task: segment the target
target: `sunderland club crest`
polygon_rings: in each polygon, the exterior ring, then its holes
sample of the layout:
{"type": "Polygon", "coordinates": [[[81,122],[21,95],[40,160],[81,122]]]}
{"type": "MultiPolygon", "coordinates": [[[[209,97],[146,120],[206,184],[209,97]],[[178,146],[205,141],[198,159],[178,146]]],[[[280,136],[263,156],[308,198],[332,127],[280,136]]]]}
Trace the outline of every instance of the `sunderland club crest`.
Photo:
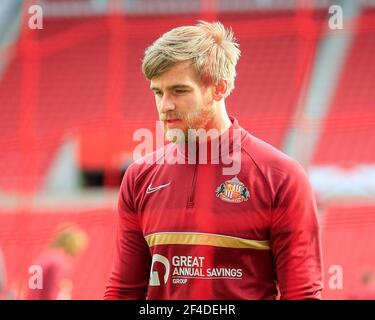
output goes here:
{"type": "Polygon", "coordinates": [[[247,201],[249,197],[249,192],[248,190],[242,182],[236,177],[235,177],[230,180],[228,180],[221,184],[216,190],[216,196],[220,198],[222,200],[228,202],[235,203],[239,203],[245,201],[247,201]]]}

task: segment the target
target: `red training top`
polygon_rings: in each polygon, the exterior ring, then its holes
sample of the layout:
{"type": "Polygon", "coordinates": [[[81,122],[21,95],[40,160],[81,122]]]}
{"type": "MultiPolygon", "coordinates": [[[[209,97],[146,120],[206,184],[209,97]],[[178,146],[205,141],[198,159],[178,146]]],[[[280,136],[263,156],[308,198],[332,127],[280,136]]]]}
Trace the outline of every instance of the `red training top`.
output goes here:
{"type": "Polygon", "coordinates": [[[113,266],[104,298],[111,299],[321,299],[322,271],[320,236],[314,195],[305,173],[299,164],[270,145],[256,138],[240,127],[236,119],[231,116],[232,126],[223,135],[206,144],[170,144],[142,158],[143,163],[134,162],[127,170],[124,176],[119,196],[117,242],[113,266]],[[207,147],[207,161],[203,161],[205,154],[203,147],[207,147]]]}

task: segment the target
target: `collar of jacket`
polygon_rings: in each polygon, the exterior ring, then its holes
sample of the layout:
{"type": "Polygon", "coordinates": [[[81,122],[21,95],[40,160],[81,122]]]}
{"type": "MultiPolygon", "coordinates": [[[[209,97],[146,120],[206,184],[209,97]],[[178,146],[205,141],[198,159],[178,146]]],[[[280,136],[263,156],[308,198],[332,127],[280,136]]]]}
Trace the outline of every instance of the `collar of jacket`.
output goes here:
{"type": "Polygon", "coordinates": [[[217,137],[213,139],[210,139],[193,143],[176,144],[178,157],[182,157],[185,159],[185,163],[194,164],[217,164],[221,162],[225,162],[225,158],[236,150],[236,151],[240,151],[243,137],[244,137],[244,131],[240,126],[236,118],[232,116],[229,116],[231,122],[232,122],[231,126],[217,137]]]}

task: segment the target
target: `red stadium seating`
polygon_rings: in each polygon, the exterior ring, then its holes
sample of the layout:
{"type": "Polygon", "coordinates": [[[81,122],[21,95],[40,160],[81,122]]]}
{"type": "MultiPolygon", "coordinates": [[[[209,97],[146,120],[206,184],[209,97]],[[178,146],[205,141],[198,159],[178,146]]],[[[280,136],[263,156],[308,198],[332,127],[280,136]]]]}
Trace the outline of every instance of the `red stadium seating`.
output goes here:
{"type": "MultiPolygon", "coordinates": [[[[348,299],[365,298],[365,294],[371,293],[362,282],[362,278],[366,272],[371,272],[375,277],[375,252],[372,247],[375,242],[375,205],[336,205],[328,208],[324,215],[322,223],[323,234],[322,234],[325,287],[324,292],[324,299],[348,299]],[[330,288],[330,278],[336,274],[329,272],[329,267],[338,265],[342,268],[343,276],[342,289],[336,289],[330,288]]],[[[375,289],[366,299],[375,299],[375,289]]],[[[375,288],[375,283],[370,284],[375,288]]]]}
{"type": "Polygon", "coordinates": [[[375,15],[375,10],[366,10],[359,21],[357,33],[356,33],[341,75],[340,74],[339,82],[330,107],[330,110],[322,126],[321,138],[316,148],[313,160],[313,164],[319,165],[328,164],[338,164],[344,166],[351,166],[359,164],[367,164],[375,162],[374,142],[375,140],[375,92],[374,87],[375,67],[375,63],[373,58],[375,50],[375,32],[374,28],[369,28],[368,22],[374,19],[375,15]]]}
{"type": "MultiPolygon", "coordinates": [[[[83,18],[61,18],[45,19],[43,31],[27,35],[37,42],[30,42],[21,38],[19,48],[0,83],[1,126],[0,148],[6,156],[0,158],[0,189],[11,191],[18,190],[39,190],[43,185],[43,180],[60,145],[68,138],[78,138],[81,144],[81,166],[90,169],[101,169],[109,164],[118,166],[122,158],[118,153],[131,152],[136,144],[132,140],[133,131],[141,127],[149,128],[154,131],[157,114],[152,95],[142,74],[140,64],[145,48],[162,33],[177,25],[193,23],[200,17],[184,16],[159,16],[151,20],[147,17],[129,17],[125,19],[115,17],[83,18]],[[40,59],[33,57],[39,53],[40,59]]],[[[243,54],[238,67],[237,89],[228,100],[228,111],[240,119],[243,126],[254,134],[280,148],[296,106],[304,71],[313,60],[317,38],[321,22],[313,17],[316,23],[309,34],[302,37],[299,30],[309,25],[310,20],[298,17],[292,12],[227,15],[218,17],[226,24],[231,25],[240,43],[243,54]]]]}

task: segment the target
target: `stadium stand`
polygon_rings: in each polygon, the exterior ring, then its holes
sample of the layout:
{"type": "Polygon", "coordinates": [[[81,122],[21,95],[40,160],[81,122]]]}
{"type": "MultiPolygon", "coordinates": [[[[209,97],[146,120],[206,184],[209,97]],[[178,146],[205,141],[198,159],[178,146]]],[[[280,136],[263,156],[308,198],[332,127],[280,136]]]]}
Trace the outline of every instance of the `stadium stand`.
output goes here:
{"type": "MultiPolygon", "coordinates": [[[[132,133],[141,126],[155,132],[156,110],[153,106],[153,98],[140,70],[140,63],[145,48],[161,33],[176,25],[193,23],[200,17],[180,16],[160,16],[150,20],[146,17],[122,19],[98,18],[63,18],[45,19],[43,32],[39,33],[36,48],[42,56],[37,60],[31,60],[36,69],[34,76],[38,84],[35,95],[37,106],[27,105],[25,112],[21,110],[23,103],[19,101],[22,90],[23,69],[31,54],[27,41],[20,43],[18,53],[9,66],[0,85],[0,97],[4,114],[1,125],[5,129],[0,143],[7,156],[0,161],[4,173],[0,178],[0,186],[6,190],[42,188],[45,177],[54,155],[66,136],[76,136],[80,141],[80,156],[82,169],[102,171],[107,165],[120,167],[124,157],[120,153],[131,153],[136,145],[132,139],[132,133]],[[120,41],[131,43],[131,48],[116,44],[120,41]],[[28,145],[26,154],[20,154],[23,145],[28,145]],[[22,177],[20,167],[26,167],[22,177]],[[26,164],[21,161],[25,158],[29,159],[26,164]],[[23,128],[21,119],[27,123],[23,128]],[[15,167],[9,167],[10,161],[15,167]],[[20,174],[17,180],[16,172],[20,174]]],[[[293,12],[283,13],[222,15],[220,19],[232,27],[238,37],[244,53],[238,68],[237,90],[229,100],[230,112],[241,119],[242,125],[254,134],[280,148],[287,128],[290,123],[298,97],[298,86],[299,66],[295,62],[303,49],[303,44],[295,27],[293,12]],[[268,24],[267,30],[258,33],[251,30],[261,30],[268,24]],[[273,30],[270,24],[279,27],[273,30]]],[[[320,21],[308,41],[316,42],[320,21]]]]}
{"type": "Polygon", "coordinates": [[[324,165],[331,164],[340,165],[344,167],[351,167],[359,164],[375,162],[374,144],[375,136],[375,94],[373,87],[375,72],[375,64],[372,57],[375,51],[375,32],[374,28],[369,27],[369,21],[373,21],[375,16],[375,11],[372,9],[368,9],[363,12],[358,24],[357,30],[346,62],[341,74],[336,91],[331,104],[329,113],[324,121],[322,125],[321,138],[316,148],[313,160],[313,165],[324,165]]]}
{"type": "MultiPolygon", "coordinates": [[[[365,298],[366,289],[362,281],[363,275],[367,272],[375,273],[375,253],[371,246],[375,240],[375,206],[367,204],[347,205],[334,205],[330,206],[325,210],[324,217],[322,221],[323,232],[322,236],[323,250],[323,256],[326,273],[324,274],[326,290],[324,290],[324,299],[355,299],[356,297],[365,298]],[[335,283],[330,283],[330,278],[335,275],[334,269],[329,272],[330,266],[340,266],[343,274],[342,288],[335,288],[335,283]]],[[[374,299],[374,292],[366,299],[374,299]]]]}

